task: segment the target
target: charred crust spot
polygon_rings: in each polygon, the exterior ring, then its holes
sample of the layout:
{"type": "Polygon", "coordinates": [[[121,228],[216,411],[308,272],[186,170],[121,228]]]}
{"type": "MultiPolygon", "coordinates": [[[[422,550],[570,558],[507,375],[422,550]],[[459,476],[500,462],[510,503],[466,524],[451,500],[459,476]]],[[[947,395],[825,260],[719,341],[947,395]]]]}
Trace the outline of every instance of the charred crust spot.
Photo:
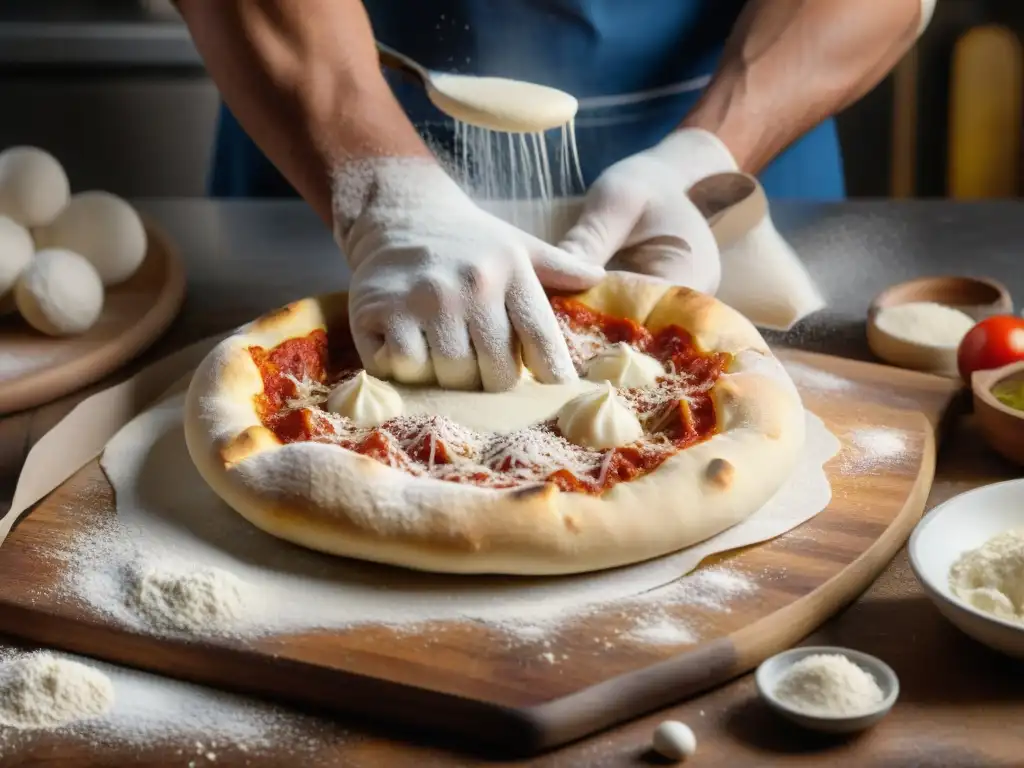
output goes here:
{"type": "Polygon", "coordinates": [[[735,474],[735,467],[725,459],[715,458],[710,461],[706,467],[705,478],[708,483],[717,488],[724,490],[729,488],[732,484],[735,474]]]}

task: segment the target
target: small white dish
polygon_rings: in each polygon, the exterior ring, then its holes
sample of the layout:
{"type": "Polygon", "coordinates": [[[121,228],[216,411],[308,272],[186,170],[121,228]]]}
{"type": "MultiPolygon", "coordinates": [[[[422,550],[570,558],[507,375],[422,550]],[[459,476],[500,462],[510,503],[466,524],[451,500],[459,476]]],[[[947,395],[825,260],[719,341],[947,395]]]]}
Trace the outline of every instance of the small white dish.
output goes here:
{"type": "Polygon", "coordinates": [[[756,672],[755,679],[760,696],[771,708],[791,721],[806,728],[826,733],[847,734],[864,730],[876,724],[891,710],[899,695],[899,683],[895,672],[881,660],[868,654],[846,648],[826,646],[810,646],[794,648],[775,655],[761,663],[756,672]],[[793,707],[777,698],[774,692],[783,674],[797,661],[814,654],[840,654],[872,675],[883,693],[883,701],[869,712],[855,716],[824,716],[809,714],[793,707]]]}
{"type": "Polygon", "coordinates": [[[925,592],[943,615],[966,634],[996,650],[1018,658],[1024,658],[1024,626],[985,613],[970,605],[952,593],[948,580],[951,566],[965,552],[981,546],[994,536],[1012,528],[1024,527],[1024,479],[1002,482],[980,487],[956,496],[937,506],[919,522],[909,540],[908,549],[911,565],[925,592]]]}

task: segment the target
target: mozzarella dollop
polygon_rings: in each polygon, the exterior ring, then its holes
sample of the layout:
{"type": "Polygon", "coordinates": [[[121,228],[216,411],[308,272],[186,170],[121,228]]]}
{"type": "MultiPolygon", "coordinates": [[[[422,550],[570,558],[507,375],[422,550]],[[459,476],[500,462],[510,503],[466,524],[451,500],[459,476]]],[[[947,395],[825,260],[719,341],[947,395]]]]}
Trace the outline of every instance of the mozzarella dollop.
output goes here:
{"type": "Polygon", "coordinates": [[[557,425],[563,436],[574,444],[595,450],[601,450],[626,445],[636,441],[643,435],[643,429],[637,417],[618,396],[611,383],[606,383],[605,387],[579,395],[562,406],[557,416],[557,425]]]}
{"type": "Polygon", "coordinates": [[[402,414],[403,404],[401,396],[391,385],[366,373],[361,370],[357,375],[336,386],[329,394],[326,405],[327,410],[338,414],[349,419],[358,427],[375,427],[402,414]]]}
{"type": "Polygon", "coordinates": [[[656,359],[638,351],[626,343],[621,342],[593,357],[586,368],[586,379],[597,382],[606,381],[617,387],[632,388],[653,386],[659,377],[665,374],[662,364],[656,359]]]}

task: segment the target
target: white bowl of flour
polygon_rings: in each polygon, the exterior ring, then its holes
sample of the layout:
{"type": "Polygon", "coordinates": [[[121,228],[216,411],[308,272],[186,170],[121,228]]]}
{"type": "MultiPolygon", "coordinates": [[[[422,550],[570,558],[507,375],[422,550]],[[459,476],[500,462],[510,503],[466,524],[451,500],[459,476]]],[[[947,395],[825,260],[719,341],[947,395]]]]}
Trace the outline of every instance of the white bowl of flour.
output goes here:
{"type": "Polygon", "coordinates": [[[943,615],[967,634],[986,645],[1012,656],[1024,658],[1024,480],[1012,480],[981,487],[954,497],[934,509],[918,524],[907,545],[911,564],[925,592],[943,615]]]}

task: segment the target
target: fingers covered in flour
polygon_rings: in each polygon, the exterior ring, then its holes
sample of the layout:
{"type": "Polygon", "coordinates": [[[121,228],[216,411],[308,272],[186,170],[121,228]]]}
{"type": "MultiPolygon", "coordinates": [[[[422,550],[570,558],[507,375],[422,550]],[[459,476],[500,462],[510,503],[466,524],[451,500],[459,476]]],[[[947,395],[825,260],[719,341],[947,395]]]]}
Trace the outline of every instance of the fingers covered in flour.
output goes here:
{"type": "Polygon", "coordinates": [[[353,324],[352,333],[354,344],[365,369],[368,374],[384,381],[393,377],[390,364],[390,357],[383,334],[353,324]]]}
{"type": "Polygon", "coordinates": [[[388,319],[384,336],[392,377],[398,382],[408,384],[432,384],[436,379],[429,348],[425,337],[424,330],[418,321],[412,316],[396,312],[388,319]]]}
{"type": "Polygon", "coordinates": [[[481,383],[480,372],[465,318],[446,311],[440,311],[425,323],[425,333],[437,382],[442,388],[474,390],[479,388],[481,383]]]}
{"type": "Polygon", "coordinates": [[[547,297],[537,277],[531,270],[523,269],[513,276],[506,295],[506,304],[510,320],[521,343],[524,362],[540,383],[561,383],[573,381],[578,378],[566,343],[547,297]]]}
{"type": "Polygon", "coordinates": [[[538,241],[532,244],[531,253],[531,262],[541,285],[549,289],[565,291],[581,291],[591,288],[602,280],[605,275],[604,269],[572,255],[563,250],[538,241]]]}
{"type": "Polygon", "coordinates": [[[392,378],[405,383],[434,383],[447,388],[476,388],[499,391],[514,387],[519,380],[522,358],[541,382],[571,381],[576,375],[563,337],[542,286],[568,291],[585,290],[602,280],[604,269],[544,243],[479,208],[435,163],[382,161],[359,169],[371,175],[373,193],[360,198],[362,205],[338,240],[354,269],[349,296],[351,326],[364,366],[389,371],[392,378]]]}
{"type": "Polygon", "coordinates": [[[505,391],[514,387],[519,379],[520,373],[519,347],[509,318],[505,306],[503,293],[499,293],[497,300],[489,300],[481,302],[469,311],[469,331],[476,354],[483,388],[488,391],[505,391]]]}

